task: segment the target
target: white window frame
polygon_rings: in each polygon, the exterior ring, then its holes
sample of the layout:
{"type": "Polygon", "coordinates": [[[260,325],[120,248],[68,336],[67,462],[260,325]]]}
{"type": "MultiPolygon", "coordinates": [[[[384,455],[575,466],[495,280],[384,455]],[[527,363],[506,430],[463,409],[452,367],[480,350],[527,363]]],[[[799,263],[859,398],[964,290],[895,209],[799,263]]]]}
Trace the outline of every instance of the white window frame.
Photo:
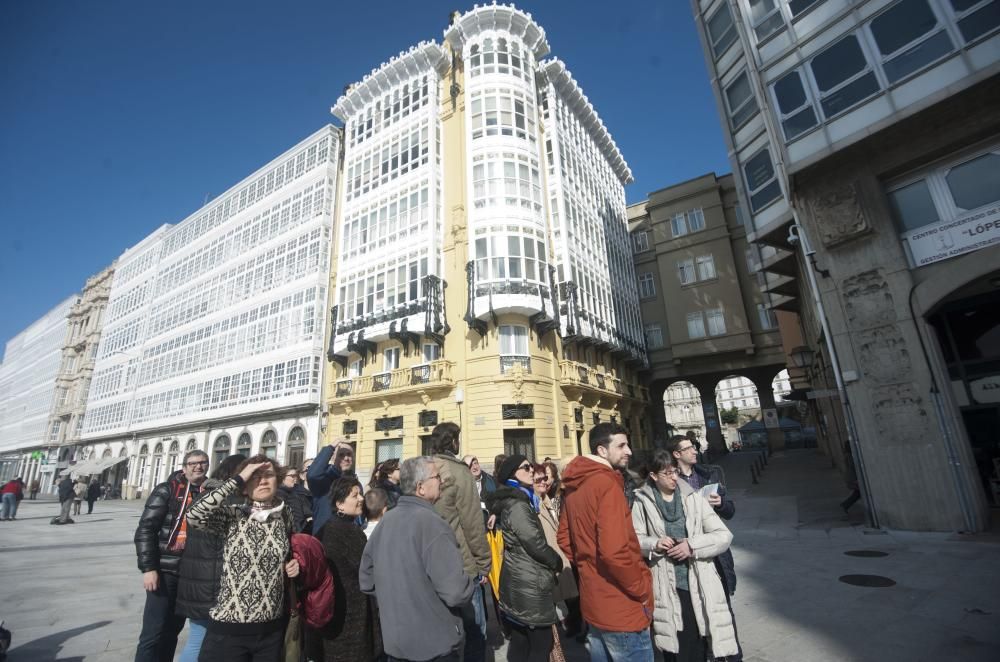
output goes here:
{"type": "Polygon", "coordinates": [[[752,16],[752,9],[750,5],[751,0],[744,0],[746,5],[746,15],[751,24],[758,43],[765,41],[787,27],[785,17],[781,10],[784,0],[763,0],[769,1],[773,4],[773,8],[755,21],[752,16]],[[775,14],[780,15],[782,19],[780,27],[775,27],[769,31],[763,34],[759,31],[763,25],[770,20],[775,14]]]}
{"type": "Polygon", "coordinates": [[[649,232],[645,230],[641,230],[633,233],[633,253],[639,253],[644,252],[650,249],[648,238],[649,232]]]}
{"type": "Polygon", "coordinates": [[[700,206],[686,211],[686,216],[688,227],[688,232],[693,233],[701,231],[705,229],[706,225],[703,210],[700,206]]]}
{"type": "Polygon", "coordinates": [[[426,342],[422,344],[422,355],[424,363],[428,364],[441,358],[441,346],[434,342],[428,343],[426,342]]]}
{"type": "Polygon", "coordinates": [[[739,37],[734,17],[729,7],[728,2],[723,2],[717,11],[710,16],[705,18],[705,30],[712,52],[717,60],[731,48],[735,43],[739,41],[739,37]],[[726,12],[729,16],[730,27],[722,32],[718,39],[713,39],[710,28],[711,22],[723,12],[726,12]],[[724,37],[731,33],[733,34],[733,39],[719,51],[717,46],[725,41],[724,37]]]}
{"type": "Polygon", "coordinates": [[[672,237],[680,237],[688,234],[688,228],[685,213],[681,212],[673,215],[671,222],[672,237]]]}
{"type": "Polygon", "coordinates": [[[706,255],[697,256],[695,260],[699,281],[703,281],[712,280],[717,278],[717,273],[714,262],[714,256],[711,254],[704,254],[706,255]],[[705,272],[710,269],[710,273],[705,272]]]}
{"type": "Polygon", "coordinates": [[[526,357],[530,355],[528,340],[528,327],[523,325],[499,325],[499,332],[500,341],[499,346],[499,352],[501,356],[521,356],[526,357]]]}
{"type": "Polygon", "coordinates": [[[769,92],[774,109],[780,123],[785,142],[790,142],[803,136],[815,129],[823,123],[822,115],[814,97],[814,85],[803,68],[796,68],[787,72],[769,86],[769,92]],[[796,75],[804,94],[804,100],[802,104],[788,112],[782,111],[775,88],[779,82],[792,75],[796,75]],[[803,130],[793,136],[789,136],[785,126],[785,121],[799,114],[807,108],[812,108],[815,122],[813,126],[803,130]]]}
{"type": "Polygon", "coordinates": [[[820,117],[825,121],[849,112],[886,89],[886,82],[881,69],[872,66],[875,59],[863,30],[857,30],[843,35],[810,57],[803,69],[809,73],[806,78],[814,93],[820,117]],[[867,65],[862,70],[839,82],[832,88],[824,92],[820,89],[813,72],[812,65],[814,60],[845,40],[854,37],[867,65]],[[879,89],[868,96],[857,100],[852,104],[832,114],[828,115],[823,107],[823,100],[870,73],[874,72],[879,89]]]}
{"type": "Polygon", "coordinates": [[[777,320],[774,311],[766,304],[762,303],[758,303],[757,306],[758,317],[762,330],[773,330],[778,328],[777,320]]]}
{"type": "Polygon", "coordinates": [[[348,372],[348,377],[353,378],[359,377],[362,375],[363,367],[363,359],[357,359],[350,362],[348,372]]]}
{"type": "Polygon", "coordinates": [[[688,337],[691,339],[699,339],[707,337],[705,323],[703,315],[701,311],[692,313],[688,313],[686,317],[688,337]]]}
{"type": "Polygon", "coordinates": [[[383,352],[383,372],[390,372],[399,368],[400,366],[401,346],[387,347],[383,352]]]}
{"type": "Polygon", "coordinates": [[[871,26],[872,22],[883,16],[887,11],[897,6],[902,0],[898,0],[885,8],[877,15],[867,20],[863,28],[865,35],[870,41],[872,48],[872,55],[878,61],[887,85],[892,86],[900,83],[932,66],[937,62],[953,54],[956,49],[955,42],[947,28],[945,18],[942,11],[933,0],[924,0],[937,21],[935,27],[928,32],[920,36],[889,54],[883,55],[871,26]],[[935,36],[942,31],[948,36],[952,48],[949,52],[894,80],[890,80],[885,70],[885,64],[935,36]]]}
{"type": "Polygon", "coordinates": [[[677,266],[678,278],[681,285],[688,285],[697,282],[697,277],[693,258],[688,258],[688,259],[677,261],[677,266]]]}
{"type": "Polygon", "coordinates": [[[721,307],[719,308],[708,309],[704,311],[706,322],[706,326],[709,336],[718,336],[725,335],[727,332],[724,311],[721,307]]]}
{"type": "Polygon", "coordinates": [[[653,323],[644,325],[644,331],[647,349],[652,350],[659,349],[664,346],[662,327],[658,324],[653,323]]]}
{"type": "Polygon", "coordinates": [[[654,278],[651,272],[639,273],[637,277],[639,299],[648,299],[655,298],[656,294],[656,290],[654,278]]]}
{"type": "Polygon", "coordinates": [[[962,32],[959,22],[964,19],[990,4],[992,0],[983,0],[975,5],[963,11],[956,11],[949,1],[944,2],[944,10],[947,15],[956,28],[956,33],[961,40],[962,45],[968,45],[977,42],[986,38],[990,35],[996,33],[996,27],[976,37],[971,40],[967,40],[962,32]]]}
{"type": "Polygon", "coordinates": [[[728,112],[728,119],[733,131],[737,131],[754,117],[755,113],[759,113],[759,106],[751,80],[746,70],[743,70],[726,85],[723,90],[723,94],[728,112]],[[747,87],[749,90],[749,96],[735,108],[732,105],[729,92],[741,78],[746,79],[747,87]],[[744,110],[751,102],[754,106],[754,110],[749,113],[742,121],[737,122],[735,116],[744,110]]]}
{"type": "Polygon", "coordinates": [[[753,205],[753,196],[767,188],[774,181],[778,181],[778,196],[762,204],[759,209],[754,209],[753,213],[759,213],[771,205],[784,198],[784,191],[772,156],[769,147],[765,146],[753,154],[748,158],[742,161],[740,170],[743,176],[751,206],[753,205]],[[751,189],[746,171],[747,164],[765,151],[768,155],[768,159],[770,163],[772,171],[772,177],[754,189],[751,189]]]}

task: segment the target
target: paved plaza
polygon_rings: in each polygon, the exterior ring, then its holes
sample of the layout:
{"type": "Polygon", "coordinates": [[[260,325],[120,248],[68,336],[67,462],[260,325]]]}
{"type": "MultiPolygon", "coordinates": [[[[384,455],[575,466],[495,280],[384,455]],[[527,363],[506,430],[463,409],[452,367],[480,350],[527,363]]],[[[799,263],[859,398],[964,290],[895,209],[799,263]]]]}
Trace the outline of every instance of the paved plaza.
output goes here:
{"type": "MultiPolygon", "coordinates": [[[[751,483],[751,455],[732,455],[723,461],[738,512],[732,524],[739,582],[734,608],[747,662],[936,661],[994,661],[1000,658],[1000,542],[996,537],[865,531],[858,512],[849,520],[836,507],[845,490],[826,460],[813,451],[792,451],[772,457],[758,484],[751,483]],[[876,588],[848,585],[837,578],[849,574],[876,575],[896,582],[892,587],[876,588]],[[884,557],[857,557],[844,554],[858,549],[887,552],[884,557]]],[[[124,661],[132,659],[143,606],[141,579],[136,567],[132,535],[142,504],[137,501],[99,501],[92,515],[77,516],[75,525],[49,526],[49,519],[59,511],[54,500],[22,501],[18,521],[0,523],[0,584],[3,596],[0,618],[13,633],[10,661],[41,662],[49,660],[124,661]]],[[[570,660],[587,660],[585,647],[574,642],[564,644],[570,660]]],[[[506,659],[502,648],[496,649],[495,660],[506,659]]]]}

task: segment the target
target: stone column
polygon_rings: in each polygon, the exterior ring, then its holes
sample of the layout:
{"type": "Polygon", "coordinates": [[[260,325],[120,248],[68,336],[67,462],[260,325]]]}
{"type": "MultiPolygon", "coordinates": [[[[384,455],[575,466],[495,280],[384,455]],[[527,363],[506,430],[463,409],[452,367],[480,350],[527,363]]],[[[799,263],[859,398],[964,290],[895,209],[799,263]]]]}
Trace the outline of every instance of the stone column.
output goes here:
{"type": "Polygon", "coordinates": [[[650,425],[652,444],[653,449],[663,449],[668,439],[668,434],[664,403],[664,396],[667,384],[663,382],[654,382],[649,387],[649,411],[648,416],[650,421],[650,425]]]}
{"type": "Polygon", "coordinates": [[[708,444],[708,451],[712,457],[718,457],[726,453],[727,449],[722,431],[716,396],[717,381],[710,384],[695,384],[701,399],[706,431],[706,440],[708,444]]]}
{"type": "Polygon", "coordinates": [[[763,422],[767,425],[773,421],[774,427],[767,427],[768,447],[771,452],[785,449],[784,433],[777,426],[780,418],[777,410],[772,387],[772,381],[765,376],[756,376],[751,378],[756,388],[763,422]],[[769,412],[773,412],[773,416],[769,416],[769,412]]]}

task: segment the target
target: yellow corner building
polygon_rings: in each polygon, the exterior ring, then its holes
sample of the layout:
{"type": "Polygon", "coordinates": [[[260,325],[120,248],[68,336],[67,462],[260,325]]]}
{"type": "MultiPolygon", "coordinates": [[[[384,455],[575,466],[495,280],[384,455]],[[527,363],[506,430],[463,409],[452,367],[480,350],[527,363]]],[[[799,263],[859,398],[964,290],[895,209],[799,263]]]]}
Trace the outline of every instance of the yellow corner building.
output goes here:
{"type": "Polygon", "coordinates": [[[629,430],[634,447],[650,447],[650,433],[645,419],[648,391],[638,384],[637,372],[648,367],[629,236],[623,186],[632,180],[631,171],[595,110],[561,61],[551,56],[544,31],[525,11],[494,4],[454,15],[441,44],[425,41],[389,60],[347,89],[331,111],[345,126],[330,290],[332,310],[324,384],[325,440],[344,437],[354,444],[361,472],[386,459],[422,454],[424,440],[438,422],[455,421],[462,426],[462,454],[476,454],[488,467],[497,453],[519,453],[539,461],[548,456],[560,462],[587,451],[586,432],[598,422],[617,421],[629,430]]]}

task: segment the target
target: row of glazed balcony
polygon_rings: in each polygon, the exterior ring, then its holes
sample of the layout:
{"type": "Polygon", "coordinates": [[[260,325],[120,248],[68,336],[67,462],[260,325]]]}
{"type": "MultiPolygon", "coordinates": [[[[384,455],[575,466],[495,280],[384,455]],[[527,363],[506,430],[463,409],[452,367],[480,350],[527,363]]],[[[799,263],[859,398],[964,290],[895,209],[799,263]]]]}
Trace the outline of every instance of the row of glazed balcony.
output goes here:
{"type": "Polygon", "coordinates": [[[641,401],[649,401],[648,388],[640,385],[626,382],[615,376],[599,371],[593,367],[581,362],[570,360],[561,360],[560,364],[561,374],[560,382],[562,386],[567,387],[587,388],[624,396],[641,401]]]}
{"type": "Polygon", "coordinates": [[[454,381],[451,373],[453,362],[445,360],[438,360],[410,367],[396,369],[372,375],[350,377],[335,381],[334,399],[354,399],[383,395],[386,391],[401,392],[411,390],[454,386],[454,381]]]}

